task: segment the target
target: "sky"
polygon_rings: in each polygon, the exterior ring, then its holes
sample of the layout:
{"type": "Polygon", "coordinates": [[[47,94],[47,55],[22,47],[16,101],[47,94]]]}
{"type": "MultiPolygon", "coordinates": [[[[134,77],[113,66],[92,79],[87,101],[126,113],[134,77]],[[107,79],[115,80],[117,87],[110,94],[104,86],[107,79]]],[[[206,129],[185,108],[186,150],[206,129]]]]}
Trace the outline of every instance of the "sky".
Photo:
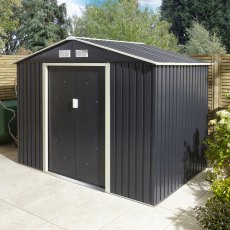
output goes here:
{"type": "MultiPolygon", "coordinates": [[[[59,5],[60,4],[62,3],[66,3],[67,7],[67,12],[69,16],[78,15],[76,16],[81,16],[86,4],[90,2],[90,0],[58,0],[59,5]]],[[[139,0],[139,4],[142,6],[148,5],[147,6],[154,10],[159,7],[160,7],[162,0],[139,0]]]]}

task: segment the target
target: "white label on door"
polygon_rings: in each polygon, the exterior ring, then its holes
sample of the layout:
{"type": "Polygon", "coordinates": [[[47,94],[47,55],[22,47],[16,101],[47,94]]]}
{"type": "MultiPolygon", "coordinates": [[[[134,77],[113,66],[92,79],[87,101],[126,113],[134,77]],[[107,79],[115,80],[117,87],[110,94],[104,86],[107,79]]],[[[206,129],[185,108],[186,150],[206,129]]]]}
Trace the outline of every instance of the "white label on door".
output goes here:
{"type": "Polygon", "coordinates": [[[71,51],[69,50],[59,50],[59,58],[67,58],[71,57],[71,51]]]}
{"type": "Polygon", "coordinates": [[[78,108],[78,99],[73,98],[72,101],[72,108],[78,108]]]}
{"type": "Polygon", "coordinates": [[[88,57],[88,50],[76,50],[76,57],[88,57]]]}

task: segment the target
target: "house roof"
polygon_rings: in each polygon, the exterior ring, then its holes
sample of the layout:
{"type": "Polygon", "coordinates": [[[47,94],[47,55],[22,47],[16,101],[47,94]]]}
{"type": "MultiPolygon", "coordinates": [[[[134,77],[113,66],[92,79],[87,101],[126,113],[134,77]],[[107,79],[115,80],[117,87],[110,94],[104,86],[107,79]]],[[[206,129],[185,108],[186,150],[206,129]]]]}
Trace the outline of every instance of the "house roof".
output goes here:
{"type": "Polygon", "coordinates": [[[31,57],[43,52],[44,51],[49,49],[69,40],[73,40],[77,41],[97,47],[117,53],[137,59],[143,61],[157,65],[211,65],[209,63],[192,58],[185,55],[178,54],[178,53],[157,48],[153,46],[149,46],[144,44],[145,43],[132,42],[112,40],[100,39],[81,37],[75,37],[71,36],[63,40],[28,56],[14,63],[18,63],[31,57]]]}

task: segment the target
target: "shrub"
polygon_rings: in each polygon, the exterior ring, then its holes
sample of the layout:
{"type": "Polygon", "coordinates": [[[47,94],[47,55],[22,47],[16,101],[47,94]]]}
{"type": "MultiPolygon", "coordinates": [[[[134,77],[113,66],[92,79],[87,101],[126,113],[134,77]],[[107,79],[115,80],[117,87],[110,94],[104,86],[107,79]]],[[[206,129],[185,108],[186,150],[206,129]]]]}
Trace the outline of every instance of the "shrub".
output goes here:
{"type": "Polygon", "coordinates": [[[226,47],[222,44],[221,40],[217,35],[216,33],[211,34],[203,25],[198,23],[199,22],[193,22],[191,28],[187,29],[187,34],[189,38],[189,40],[186,45],[182,46],[182,50],[184,50],[187,54],[191,55],[200,54],[222,54],[226,53],[226,47]]]}
{"type": "Polygon", "coordinates": [[[201,227],[205,229],[212,230],[229,230],[230,228],[230,203],[222,203],[215,195],[208,200],[204,207],[195,207],[195,211],[197,215],[197,220],[198,220],[201,227]]]}
{"type": "Polygon", "coordinates": [[[206,139],[207,149],[206,154],[207,158],[212,164],[215,171],[225,177],[228,177],[230,174],[230,113],[230,109],[226,110],[224,110],[217,112],[218,119],[210,121],[210,123],[214,126],[214,130],[212,134],[206,139]]]}
{"type": "Polygon", "coordinates": [[[229,178],[216,180],[213,184],[211,188],[213,192],[213,196],[207,201],[204,207],[195,207],[195,211],[197,216],[197,219],[201,227],[205,229],[214,230],[225,230],[230,229],[230,176],[229,178]]]}
{"type": "Polygon", "coordinates": [[[202,228],[212,230],[230,230],[230,106],[228,110],[224,110],[217,112],[218,118],[210,122],[213,126],[213,132],[206,140],[207,147],[206,154],[207,158],[212,165],[213,169],[209,176],[213,182],[211,189],[213,193],[213,195],[206,203],[204,207],[195,207],[195,211],[197,216],[197,220],[202,228]]]}
{"type": "Polygon", "coordinates": [[[220,179],[213,182],[212,189],[213,192],[215,197],[221,202],[224,203],[229,203],[230,205],[230,177],[229,177],[225,179],[220,179]]]}

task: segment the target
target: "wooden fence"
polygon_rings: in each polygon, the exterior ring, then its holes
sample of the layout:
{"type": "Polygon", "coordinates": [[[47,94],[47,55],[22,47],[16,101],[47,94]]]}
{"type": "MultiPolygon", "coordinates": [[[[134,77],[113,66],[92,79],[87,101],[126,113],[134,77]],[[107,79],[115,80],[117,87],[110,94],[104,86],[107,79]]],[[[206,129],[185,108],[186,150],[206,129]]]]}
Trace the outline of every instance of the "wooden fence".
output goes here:
{"type": "MultiPolygon", "coordinates": [[[[226,108],[230,103],[225,97],[226,94],[230,93],[230,54],[226,54],[222,55],[202,55],[192,56],[198,59],[206,61],[210,63],[214,63],[214,65],[210,65],[209,70],[208,91],[208,95],[209,119],[213,118],[217,110],[222,108],[226,108]]],[[[16,72],[16,65],[12,63],[25,56],[17,55],[0,55],[0,100],[11,99],[15,99],[16,95],[15,94],[16,72]]]]}
{"type": "Polygon", "coordinates": [[[15,99],[16,97],[15,91],[16,77],[16,65],[12,63],[25,56],[17,55],[0,55],[0,100],[15,99]]]}
{"type": "Polygon", "coordinates": [[[230,54],[226,54],[222,55],[202,55],[194,56],[195,58],[209,62],[215,64],[209,67],[208,93],[208,95],[209,103],[208,101],[209,111],[209,119],[211,119],[215,116],[215,112],[230,105],[230,101],[226,99],[225,95],[230,93],[230,54]]]}

